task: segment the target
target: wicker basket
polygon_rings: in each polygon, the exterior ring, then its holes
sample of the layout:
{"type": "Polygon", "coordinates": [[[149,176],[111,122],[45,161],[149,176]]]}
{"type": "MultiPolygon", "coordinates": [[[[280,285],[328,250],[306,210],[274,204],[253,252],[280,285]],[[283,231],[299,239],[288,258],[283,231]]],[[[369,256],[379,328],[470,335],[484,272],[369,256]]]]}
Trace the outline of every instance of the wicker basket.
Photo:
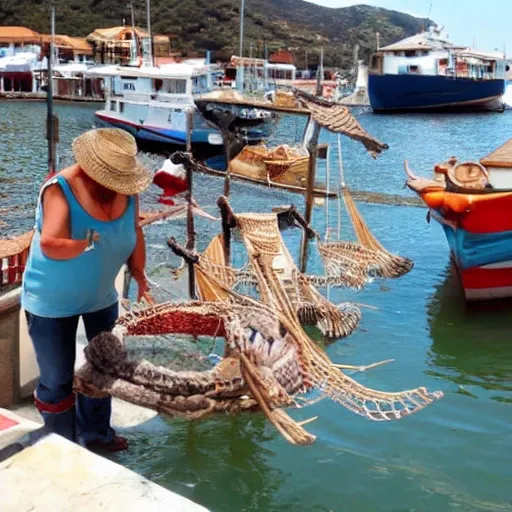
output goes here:
{"type": "Polygon", "coordinates": [[[273,159],[264,161],[269,178],[274,179],[284,174],[289,173],[296,175],[306,174],[308,169],[309,157],[305,156],[284,160],[273,159]]]}
{"type": "Polygon", "coordinates": [[[253,163],[262,163],[268,156],[268,151],[267,147],[263,144],[257,144],[259,145],[252,146],[246,145],[242,150],[237,156],[236,159],[241,161],[253,163]]]}
{"type": "Polygon", "coordinates": [[[275,96],[274,105],[285,108],[297,108],[297,102],[295,96],[292,94],[294,93],[277,90],[275,96]]]}

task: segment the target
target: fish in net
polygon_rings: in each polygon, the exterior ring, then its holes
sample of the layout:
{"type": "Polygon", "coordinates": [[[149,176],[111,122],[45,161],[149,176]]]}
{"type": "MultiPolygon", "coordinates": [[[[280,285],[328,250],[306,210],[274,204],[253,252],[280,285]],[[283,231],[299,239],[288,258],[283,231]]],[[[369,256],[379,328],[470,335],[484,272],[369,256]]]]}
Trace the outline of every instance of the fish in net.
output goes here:
{"type": "MultiPolygon", "coordinates": [[[[93,397],[110,395],[175,416],[197,419],[216,412],[238,413],[245,410],[262,410],[286,440],[294,444],[309,444],[316,439],[281,408],[298,406],[297,398],[313,388],[356,413],[376,421],[399,419],[423,408],[443,395],[439,392],[430,393],[424,387],[397,393],[381,392],[364,387],[337,369],[324,352],[311,341],[302,329],[291,304],[287,301],[277,280],[270,273],[265,278],[270,288],[281,303],[281,309],[276,311],[248,297],[240,296],[221,283],[216,284],[232,296],[232,303],[220,302],[209,303],[199,302],[157,304],[129,312],[120,318],[112,332],[99,334],[85,349],[86,363],[75,375],[75,390],[93,397]],[[177,370],[131,354],[125,342],[130,337],[144,337],[170,334],[194,336],[224,337],[224,354],[214,366],[208,369],[194,369],[190,366],[177,370]]],[[[268,273],[264,265],[258,265],[257,273],[268,273]]]]}

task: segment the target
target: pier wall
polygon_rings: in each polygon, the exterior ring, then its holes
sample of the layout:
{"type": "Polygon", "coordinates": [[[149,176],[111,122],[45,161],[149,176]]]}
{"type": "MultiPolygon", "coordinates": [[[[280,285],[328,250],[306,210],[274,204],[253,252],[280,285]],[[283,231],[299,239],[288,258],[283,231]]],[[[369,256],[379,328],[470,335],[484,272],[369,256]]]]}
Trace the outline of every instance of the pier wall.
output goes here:
{"type": "MultiPolygon", "coordinates": [[[[16,100],[47,101],[47,94],[44,92],[0,92],[0,100],[16,100]]],[[[97,97],[70,95],[60,95],[58,94],[53,96],[55,101],[77,102],[88,103],[103,103],[104,99],[97,97]]]]}
{"type": "Polygon", "coordinates": [[[0,296],[0,407],[10,407],[26,397],[30,396],[35,388],[39,374],[34,350],[28,333],[28,329],[24,311],[20,307],[21,288],[20,287],[0,296]]]}
{"type": "MultiPolygon", "coordinates": [[[[21,287],[19,286],[13,290],[0,295],[0,407],[11,407],[24,398],[31,396],[37,384],[39,373],[35,353],[29,336],[25,313],[20,305],[21,287]]],[[[120,298],[126,297],[128,273],[124,265],[117,277],[115,284],[120,298]]],[[[120,315],[124,314],[124,310],[120,302],[120,315]]]]}

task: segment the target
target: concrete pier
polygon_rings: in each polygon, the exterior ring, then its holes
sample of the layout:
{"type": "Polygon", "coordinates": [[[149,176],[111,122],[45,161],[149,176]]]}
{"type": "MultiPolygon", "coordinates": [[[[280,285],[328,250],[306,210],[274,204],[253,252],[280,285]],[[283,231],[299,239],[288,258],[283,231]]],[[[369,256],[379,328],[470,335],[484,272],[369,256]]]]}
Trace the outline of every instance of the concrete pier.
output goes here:
{"type": "MultiPolygon", "coordinates": [[[[107,512],[121,510],[125,512],[169,510],[175,512],[208,512],[206,509],[170,491],[123,467],[57,435],[51,434],[0,463],[0,511],[5,512],[73,512],[82,510],[107,512]]],[[[0,408],[0,431],[0,450],[26,439],[28,434],[42,426],[42,419],[31,400],[20,403],[20,399],[29,397],[32,393],[38,378],[38,370],[34,352],[28,333],[24,311],[20,307],[20,287],[0,296],[0,408]]],[[[155,411],[113,399],[112,425],[119,433],[128,435],[134,431],[156,432],[166,428],[165,422],[155,411]]],[[[80,367],[85,361],[83,350],[87,343],[84,326],[80,321],[77,335],[76,368],[80,367]]],[[[125,266],[116,279],[116,287],[122,298],[125,285],[125,266]]]]}
{"type": "MultiPolygon", "coordinates": [[[[46,101],[48,95],[44,92],[0,92],[0,100],[19,100],[46,101]]],[[[59,95],[58,94],[54,95],[54,101],[70,102],[93,103],[104,103],[105,99],[94,97],[88,97],[68,95],[59,95]]]]}
{"type": "MultiPolygon", "coordinates": [[[[176,512],[208,512],[206,509],[182,497],[111,461],[93,453],[55,434],[51,434],[0,463],[0,491],[2,512],[73,512],[82,510],[104,512],[114,511],[133,512],[143,511],[148,512],[166,510],[176,512]]],[[[25,420],[8,411],[0,409],[0,446],[8,438],[12,441],[21,435],[38,427],[36,423],[25,420]]]]}

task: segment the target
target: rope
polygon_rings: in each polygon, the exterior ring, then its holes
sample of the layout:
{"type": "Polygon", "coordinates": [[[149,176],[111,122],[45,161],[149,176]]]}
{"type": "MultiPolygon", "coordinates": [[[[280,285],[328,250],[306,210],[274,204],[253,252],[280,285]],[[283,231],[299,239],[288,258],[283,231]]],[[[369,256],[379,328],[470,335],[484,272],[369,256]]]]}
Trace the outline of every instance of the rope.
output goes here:
{"type": "MultiPolygon", "coordinates": [[[[345,186],[343,164],[342,160],[341,137],[338,133],[337,143],[338,155],[338,164],[340,176],[340,189],[345,186]]],[[[338,201],[337,206],[338,210],[337,227],[337,236],[338,240],[341,239],[341,198],[338,194],[338,201]]]]}

